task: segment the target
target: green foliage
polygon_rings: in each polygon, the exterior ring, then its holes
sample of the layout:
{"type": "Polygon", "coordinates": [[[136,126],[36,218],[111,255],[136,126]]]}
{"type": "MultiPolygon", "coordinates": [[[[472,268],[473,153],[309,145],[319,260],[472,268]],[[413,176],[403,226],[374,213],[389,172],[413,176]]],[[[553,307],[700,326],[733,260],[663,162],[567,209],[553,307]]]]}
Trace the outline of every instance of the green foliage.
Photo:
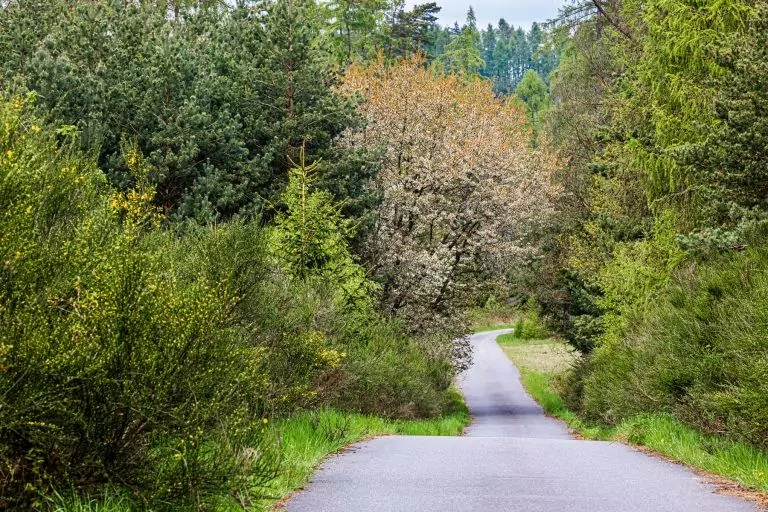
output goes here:
{"type": "Polygon", "coordinates": [[[550,30],[545,31],[539,23],[533,23],[529,31],[511,26],[502,17],[495,28],[491,25],[481,32],[483,58],[487,65],[481,74],[492,80],[497,91],[504,94],[511,94],[529,70],[535,71],[542,79],[548,82],[551,72],[555,69],[560,57],[560,47],[554,43],[553,34],[550,30]]]}
{"type": "Polygon", "coordinates": [[[390,0],[385,18],[386,24],[383,31],[385,40],[384,53],[388,58],[393,59],[407,57],[423,50],[433,44],[433,35],[437,19],[437,15],[441,9],[436,2],[431,2],[414,5],[411,10],[405,10],[406,0],[390,0]]]}
{"type": "Polygon", "coordinates": [[[450,358],[439,354],[431,354],[423,340],[415,340],[407,335],[400,326],[369,312],[347,318],[340,335],[340,342],[345,348],[347,356],[341,369],[341,384],[331,398],[331,403],[342,409],[395,418],[437,417],[441,412],[443,394],[451,385],[455,372],[450,358]]]}
{"type": "Polygon", "coordinates": [[[191,218],[202,224],[235,216],[254,216],[263,209],[264,201],[276,201],[286,184],[290,161],[304,144],[309,158],[327,157],[335,166],[320,170],[324,187],[349,200],[345,214],[360,216],[366,200],[362,185],[376,168],[364,165],[359,157],[331,147],[331,140],[354,122],[354,102],[333,92],[336,76],[328,56],[319,44],[321,31],[312,0],[283,0],[258,4],[247,2],[231,8],[202,4],[179,4],[173,20],[167,14],[167,4],[46,0],[39,2],[12,2],[0,12],[0,78],[10,91],[37,91],[37,110],[54,123],[74,126],[85,149],[99,153],[99,166],[122,191],[131,190],[134,180],[122,155],[121,140],[133,140],[152,168],[149,180],[156,188],[156,204],[174,218],[191,218]]]}
{"type": "Polygon", "coordinates": [[[743,253],[723,256],[704,264],[691,263],[681,268],[661,298],[629,317],[624,337],[613,340],[596,351],[584,383],[583,410],[591,418],[613,423],[641,412],[665,411],[706,432],[720,433],[764,447],[768,438],[766,411],[768,407],[764,375],[766,364],[766,322],[765,296],[768,284],[764,278],[768,252],[761,243],[743,253]]]}
{"type": "Polygon", "coordinates": [[[476,19],[472,7],[470,7],[467,16],[466,24],[462,28],[459,34],[454,37],[445,47],[445,52],[440,58],[446,65],[447,69],[469,76],[474,76],[478,74],[480,70],[486,67],[486,63],[483,59],[480,45],[481,37],[476,25],[476,19]]]}
{"type": "Polygon", "coordinates": [[[667,414],[640,414],[622,421],[618,426],[610,428],[586,422],[568,408],[561,397],[558,377],[550,374],[529,369],[521,369],[521,379],[527,391],[537,400],[547,413],[564,421],[574,430],[588,439],[612,441],[616,440],[645,447],[665,456],[702,470],[731,479],[748,488],[764,492],[768,487],[768,452],[756,448],[748,444],[701,433],[667,414]]]}
{"type": "Polygon", "coordinates": [[[509,304],[498,300],[494,294],[489,294],[482,307],[477,307],[470,309],[467,313],[468,320],[472,328],[474,333],[511,328],[512,323],[518,312],[516,308],[509,304]]]}
{"type": "Polygon", "coordinates": [[[768,28],[768,4],[758,2],[746,30],[730,33],[721,44],[715,58],[722,71],[711,81],[715,102],[714,114],[717,122],[707,127],[704,142],[686,156],[686,161],[696,167],[698,180],[701,184],[702,221],[693,232],[681,235],[680,241],[691,251],[702,257],[742,245],[748,232],[765,218],[768,207],[766,203],[765,174],[768,167],[768,153],[764,142],[768,134],[768,85],[764,68],[768,58],[766,32],[768,28]]]}
{"type": "Polygon", "coordinates": [[[515,96],[525,103],[527,120],[536,133],[541,125],[541,116],[549,106],[550,102],[550,98],[546,85],[535,70],[528,70],[515,88],[515,96]]]}
{"type": "Polygon", "coordinates": [[[369,60],[375,58],[377,52],[381,50],[382,39],[378,29],[384,21],[384,13],[388,3],[384,0],[333,0],[319,4],[326,21],[330,33],[329,37],[333,55],[338,64],[346,64],[356,60],[369,60]]]}
{"type": "Polygon", "coordinates": [[[319,162],[306,166],[302,151],[298,165],[290,171],[289,183],[281,198],[285,210],[277,214],[272,232],[272,252],[287,274],[301,280],[316,278],[334,285],[338,289],[339,301],[360,307],[370,307],[372,296],[376,289],[374,283],[368,280],[364,268],[354,260],[348,249],[348,241],[351,237],[353,229],[349,220],[343,218],[340,206],[335,204],[332,195],[324,190],[313,189],[319,162]]]}
{"type": "Polygon", "coordinates": [[[655,299],[667,283],[672,272],[687,256],[677,245],[674,229],[673,218],[669,215],[657,218],[652,234],[646,238],[638,241],[617,243],[614,247],[612,258],[601,271],[598,279],[603,294],[599,301],[602,310],[611,314],[626,314],[634,308],[642,308],[655,299]]]}
{"type": "Polygon", "coordinates": [[[457,391],[451,391],[445,394],[444,414],[442,418],[431,420],[387,420],[379,417],[354,413],[346,413],[331,409],[323,409],[303,412],[278,422],[271,428],[279,436],[282,456],[282,472],[271,487],[273,499],[264,500],[263,504],[268,506],[305,485],[322,459],[350,444],[374,435],[398,434],[402,435],[443,436],[459,435],[470,420],[468,411],[457,391]]]}
{"type": "Polygon", "coordinates": [[[536,295],[564,330],[569,341],[588,355],[568,379],[567,403],[590,420],[614,425],[640,414],[661,412],[700,430],[765,447],[765,402],[751,397],[766,392],[757,375],[764,375],[768,363],[761,356],[763,285],[759,276],[764,265],[765,173],[766,35],[768,11],[764,2],[654,0],[649,2],[602,3],[599,9],[587,2],[564,9],[562,34],[569,33],[560,67],[553,73],[551,87],[554,101],[543,122],[547,141],[567,160],[561,177],[571,195],[564,201],[560,227],[548,235],[548,253],[537,268],[564,268],[562,272],[539,272],[536,295]]]}
{"type": "Polygon", "coordinates": [[[551,333],[544,323],[540,316],[538,305],[532,296],[527,302],[516,321],[514,323],[512,337],[523,340],[538,339],[544,339],[549,337],[551,333]]]}
{"type": "Polygon", "coordinates": [[[0,496],[3,504],[58,507],[51,493],[72,489],[78,506],[89,507],[106,484],[117,484],[132,489],[130,501],[155,509],[248,508],[261,501],[277,471],[278,450],[264,426],[266,419],[329,403],[346,410],[399,418],[435,417],[442,414],[453,371],[449,360],[431,357],[396,324],[379,316],[368,294],[373,288],[346,248],[347,223],[328,192],[308,189],[313,168],[297,168],[285,195],[286,210],[267,236],[254,223],[238,222],[187,229],[181,238],[160,226],[161,217],[153,203],[152,167],[133,143],[123,142],[123,158],[133,173],[134,188],[126,192],[111,191],[94,161],[77,150],[77,140],[47,127],[29,113],[29,101],[16,99],[0,103],[0,328],[0,406],[4,412],[0,430],[0,496]]]}
{"type": "MultiPolygon", "coordinates": [[[[141,488],[142,499],[152,502],[173,498],[180,506],[206,502],[213,494],[241,493],[247,497],[269,479],[273,468],[266,457],[235,468],[217,464],[211,457],[226,458],[221,452],[193,452],[184,467],[199,469],[173,474],[171,490],[164,487],[167,468],[156,465],[154,453],[168,444],[165,439],[192,435],[196,444],[215,444],[232,455],[259,441],[242,430],[260,411],[252,396],[264,379],[259,367],[264,352],[253,343],[250,318],[238,314],[240,303],[255,291],[252,281],[263,267],[258,230],[236,224],[195,240],[203,247],[198,254],[146,222],[152,196],[146,188],[110,198],[103,176],[91,161],[72,148],[73,140],[60,147],[53,132],[25,113],[25,101],[2,102],[0,117],[2,230],[0,284],[0,387],[4,414],[0,430],[0,455],[3,475],[0,495],[4,501],[29,500],[51,489],[116,480],[141,488]],[[240,240],[242,250],[227,261],[212,258],[235,239],[240,240]],[[244,268],[253,269],[234,280],[221,280],[222,274],[244,268]],[[230,444],[215,443],[224,435],[230,444]],[[199,482],[218,481],[218,487],[199,482]]],[[[125,158],[134,162],[137,155],[127,152],[125,158]]]]}
{"type": "Polygon", "coordinates": [[[640,116],[625,114],[634,132],[625,142],[634,165],[643,168],[646,174],[646,189],[651,200],[658,200],[660,205],[677,208],[684,213],[695,214],[686,220],[696,222],[695,211],[689,212],[689,204],[696,199],[696,189],[699,184],[698,170],[690,165],[687,156],[704,140],[707,130],[717,124],[713,107],[716,91],[712,81],[724,71],[715,57],[716,48],[723,45],[730,36],[741,38],[753,9],[750,1],[721,2],[716,0],[693,3],[677,0],[656,0],[648,4],[632,1],[624,8],[624,15],[631,22],[641,24],[646,30],[642,40],[643,52],[632,66],[632,77],[625,86],[626,108],[636,109],[640,116]]]}

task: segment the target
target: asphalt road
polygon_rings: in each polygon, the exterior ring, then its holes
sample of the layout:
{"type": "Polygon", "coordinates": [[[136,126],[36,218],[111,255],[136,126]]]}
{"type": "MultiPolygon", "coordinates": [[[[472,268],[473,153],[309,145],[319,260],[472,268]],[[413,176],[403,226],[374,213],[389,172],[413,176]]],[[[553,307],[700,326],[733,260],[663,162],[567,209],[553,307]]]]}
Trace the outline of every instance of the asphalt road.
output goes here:
{"type": "Polygon", "coordinates": [[[474,419],[465,437],[419,437],[391,436],[360,443],[323,463],[306,489],[293,497],[286,506],[287,512],[453,512],[466,511],[489,512],[753,512],[757,510],[751,504],[733,497],[715,494],[713,487],[684,467],[645,455],[622,444],[572,439],[564,425],[547,417],[521,386],[516,369],[495,342],[496,332],[474,335],[475,363],[459,382],[474,419]]]}

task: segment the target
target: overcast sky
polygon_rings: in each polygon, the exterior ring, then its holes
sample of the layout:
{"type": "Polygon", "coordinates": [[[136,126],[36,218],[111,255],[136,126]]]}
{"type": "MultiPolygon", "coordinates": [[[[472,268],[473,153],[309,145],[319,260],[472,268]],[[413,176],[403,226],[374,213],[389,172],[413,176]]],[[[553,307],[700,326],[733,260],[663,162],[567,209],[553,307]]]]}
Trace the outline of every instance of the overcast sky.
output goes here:
{"type": "MultiPolygon", "coordinates": [[[[485,28],[490,21],[496,27],[499,18],[503,18],[511,25],[529,28],[534,21],[542,22],[552,18],[557,14],[558,8],[564,4],[564,0],[435,0],[442,9],[440,13],[440,24],[445,25],[452,25],[457,21],[461,26],[466,18],[466,13],[470,4],[475,10],[478,22],[478,28],[485,28]]],[[[427,0],[419,0],[411,3],[423,3],[427,0]]]]}

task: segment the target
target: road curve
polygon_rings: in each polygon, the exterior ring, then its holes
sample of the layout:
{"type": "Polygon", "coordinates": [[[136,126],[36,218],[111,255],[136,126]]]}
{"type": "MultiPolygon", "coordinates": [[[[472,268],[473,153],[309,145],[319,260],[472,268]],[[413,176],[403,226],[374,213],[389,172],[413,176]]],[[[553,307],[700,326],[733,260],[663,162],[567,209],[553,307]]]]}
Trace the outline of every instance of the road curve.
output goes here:
{"type": "Polygon", "coordinates": [[[732,497],[715,494],[712,486],[684,467],[645,455],[619,443],[574,440],[562,423],[547,417],[521,386],[518,372],[494,341],[504,330],[474,335],[475,364],[459,381],[474,420],[465,437],[420,437],[390,436],[359,443],[322,464],[305,490],[295,495],[284,508],[289,512],[690,512],[756,512],[751,504],[732,497]]]}

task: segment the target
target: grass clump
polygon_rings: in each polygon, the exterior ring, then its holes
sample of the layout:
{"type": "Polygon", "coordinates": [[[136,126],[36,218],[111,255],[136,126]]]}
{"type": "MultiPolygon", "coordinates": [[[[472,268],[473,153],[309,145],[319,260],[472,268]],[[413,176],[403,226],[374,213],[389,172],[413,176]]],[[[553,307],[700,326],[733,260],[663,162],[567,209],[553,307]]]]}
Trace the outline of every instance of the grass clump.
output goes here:
{"type": "Polygon", "coordinates": [[[586,423],[577,416],[573,411],[569,410],[557,389],[555,384],[556,378],[552,374],[525,367],[520,367],[521,381],[528,392],[542,407],[547,414],[563,421],[572,429],[588,439],[601,440],[609,440],[614,438],[614,429],[586,423]]]}
{"type": "Polygon", "coordinates": [[[746,443],[706,434],[689,427],[669,414],[641,414],[623,421],[616,427],[614,438],[643,446],[694,467],[731,479],[748,488],[768,492],[768,452],[756,448],[746,443]]]}
{"type": "Polygon", "coordinates": [[[390,420],[376,416],[354,413],[347,413],[330,409],[304,412],[290,418],[280,421],[276,428],[279,433],[283,458],[283,470],[274,483],[272,502],[288,495],[308,481],[317,465],[329,454],[337,451],[350,444],[375,435],[404,435],[449,436],[460,435],[471,419],[458,391],[450,391],[446,397],[444,417],[430,420],[390,420]]]}
{"type": "MultiPolygon", "coordinates": [[[[351,444],[375,435],[404,435],[449,436],[460,435],[470,421],[469,413],[458,391],[450,390],[445,397],[443,416],[435,419],[419,420],[408,420],[386,419],[378,416],[340,411],[336,409],[318,409],[300,412],[267,425],[268,437],[275,440],[279,453],[279,475],[262,489],[262,497],[251,504],[250,510],[269,510],[279,501],[307,483],[316,468],[325,457],[351,444]]],[[[107,488],[101,496],[88,498],[76,493],[63,494],[55,493],[48,500],[48,508],[55,512],[116,512],[144,510],[142,504],[119,488],[107,488]]],[[[217,510],[226,511],[241,510],[236,504],[222,500],[217,505],[217,510]]]]}

